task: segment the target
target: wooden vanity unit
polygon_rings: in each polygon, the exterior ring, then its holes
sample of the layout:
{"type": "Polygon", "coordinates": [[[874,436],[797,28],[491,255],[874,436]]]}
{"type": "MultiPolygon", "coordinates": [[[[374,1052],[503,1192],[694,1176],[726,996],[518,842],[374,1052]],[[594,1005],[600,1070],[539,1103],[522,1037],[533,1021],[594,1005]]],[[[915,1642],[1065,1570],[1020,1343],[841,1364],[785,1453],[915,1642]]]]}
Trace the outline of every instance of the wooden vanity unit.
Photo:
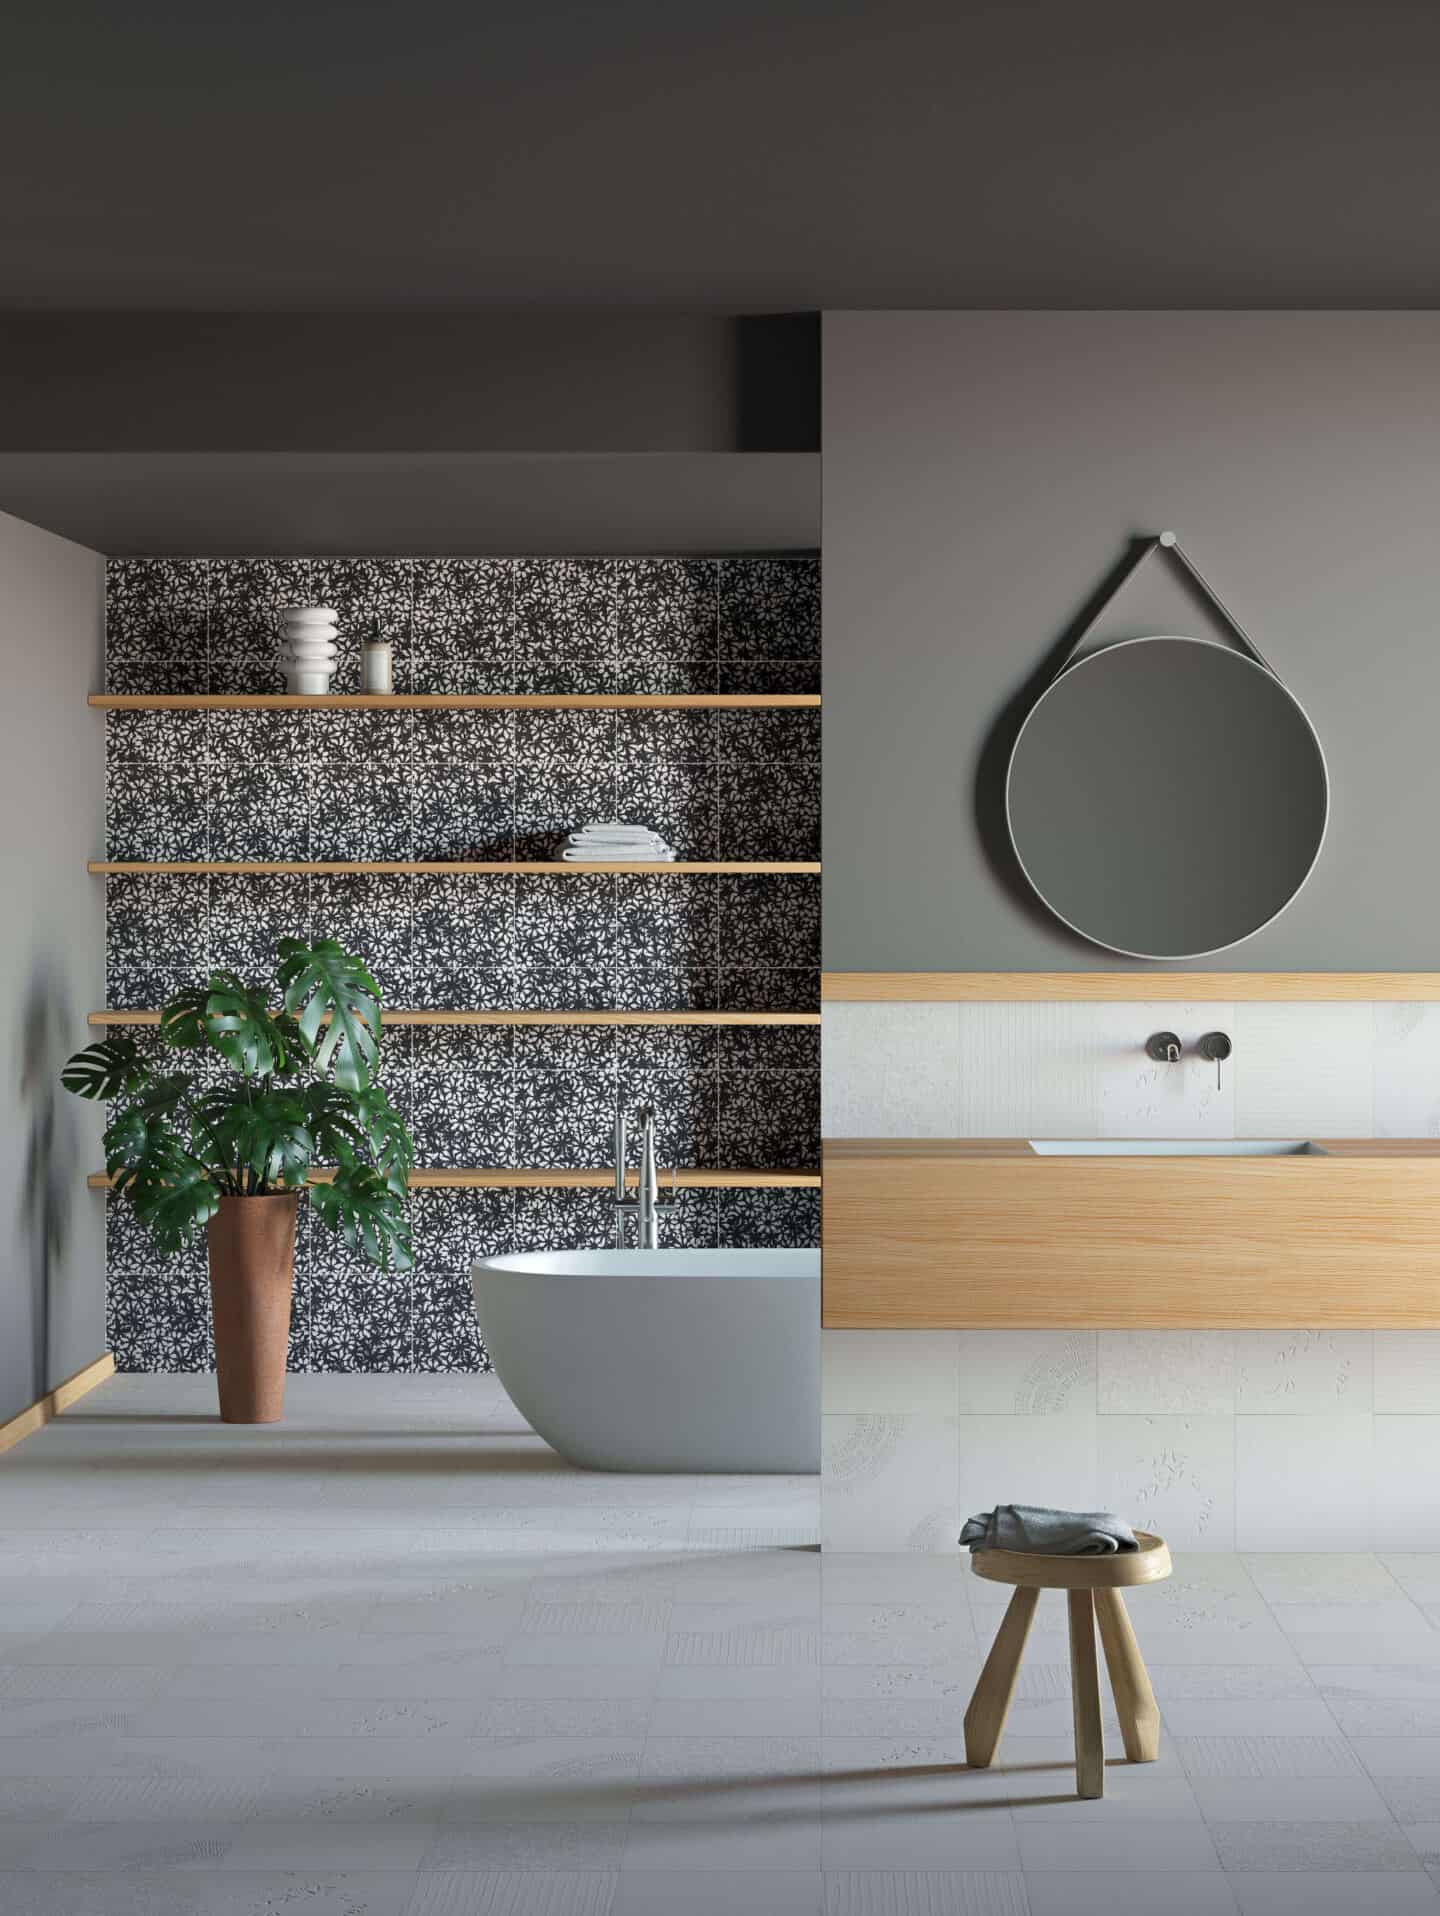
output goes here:
{"type": "Polygon", "coordinates": [[[836,1329],[997,1328],[1440,1328],[1440,1140],[1316,1141],[1305,1154],[1281,1156],[1041,1156],[1024,1140],[827,1140],[824,1153],[822,1323],[836,1329]]]}

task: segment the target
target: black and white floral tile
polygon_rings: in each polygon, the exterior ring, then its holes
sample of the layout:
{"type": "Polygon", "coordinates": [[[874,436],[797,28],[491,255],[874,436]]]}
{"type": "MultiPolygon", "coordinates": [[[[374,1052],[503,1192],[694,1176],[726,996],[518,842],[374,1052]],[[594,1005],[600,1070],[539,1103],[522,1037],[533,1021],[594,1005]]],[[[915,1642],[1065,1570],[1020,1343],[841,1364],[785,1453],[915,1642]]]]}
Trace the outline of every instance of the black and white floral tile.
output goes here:
{"type": "MultiPolygon", "coordinates": [[[[594,817],[621,816],[661,830],[684,856],[757,860],[819,857],[819,713],[807,711],[112,712],[107,718],[108,853],[116,859],[517,859],[547,856],[561,832],[594,817]]],[[[356,688],[358,640],[376,622],[395,647],[397,689],[424,692],[816,691],[819,685],[819,566],[809,557],[711,560],[122,560],[107,568],[107,686],[116,692],[276,691],[276,610],[285,603],[332,603],[342,614],[338,691],[356,688]]],[[[265,979],[281,935],[335,936],[367,957],[391,1006],[424,1009],[817,1009],[820,891],[815,877],[436,875],[125,876],[108,880],[108,1004],[146,1009],[210,965],[265,979]]],[[[818,1169],[818,1034],[813,1027],[390,1027],[383,1079],[412,1124],[423,1166],[603,1168],[618,1100],[656,1102],[666,1164],[737,1169],[818,1169]]],[[[301,1214],[291,1367],[319,1371],[477,1370],[488,1363],[470,1303],[468,1265],[485,1251],[608,1244],[611,1215],[601,1190],[421,1190],[411,1197],[417,1268],[404,1276],[377,1272],[301,1214]]],[[[108,1245],[110,1343],[121,1369],[206,1369],[213,1361],[203,1249],[163,1259],[112,1199],[108,1245]]],[[[684,1190],[664,1226],[669,1242],[688,1245],[817,1244],[818,1192],[684,1190]]]]}

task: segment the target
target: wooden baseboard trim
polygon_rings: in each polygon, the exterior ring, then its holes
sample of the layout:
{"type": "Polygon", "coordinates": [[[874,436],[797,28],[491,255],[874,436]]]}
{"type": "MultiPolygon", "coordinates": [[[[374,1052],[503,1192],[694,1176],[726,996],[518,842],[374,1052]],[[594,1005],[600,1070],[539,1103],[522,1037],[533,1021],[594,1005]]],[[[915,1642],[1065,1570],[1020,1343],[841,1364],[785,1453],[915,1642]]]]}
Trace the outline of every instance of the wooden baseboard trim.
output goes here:
{"type": "Polygon", "coordinates": [[[62,1382],[40,1399],[0,1426],[0,1454],[10,1450],[77,1402],[115,1373],[113,1354],[107,1352],[62,1382]]]}
{"type": "Polygon", "coordinates": [[[1440,1002],[1440,973],[1319,972],[1315,973],[1185,972],[1150,971],[1055,973],[1027,972],[937,972],[824,973],[822,979],[822,1003],[1027,1002],[1342,1002],[1347,1001],[1440,1002]]]}

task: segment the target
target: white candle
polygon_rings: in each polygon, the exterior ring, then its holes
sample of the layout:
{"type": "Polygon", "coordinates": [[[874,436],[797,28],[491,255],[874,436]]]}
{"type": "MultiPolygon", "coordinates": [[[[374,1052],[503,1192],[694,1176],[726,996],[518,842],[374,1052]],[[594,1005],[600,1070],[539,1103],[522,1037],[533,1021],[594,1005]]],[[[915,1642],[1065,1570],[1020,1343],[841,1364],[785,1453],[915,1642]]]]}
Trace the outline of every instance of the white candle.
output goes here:
{"type": "Polygon", "coordinates": [[[392,646],[389,642],[375,640],[365,642],[363,646],[362,671],[363,690],[368,693],[379,693],[388,694],[393,691],[392,646]]]}

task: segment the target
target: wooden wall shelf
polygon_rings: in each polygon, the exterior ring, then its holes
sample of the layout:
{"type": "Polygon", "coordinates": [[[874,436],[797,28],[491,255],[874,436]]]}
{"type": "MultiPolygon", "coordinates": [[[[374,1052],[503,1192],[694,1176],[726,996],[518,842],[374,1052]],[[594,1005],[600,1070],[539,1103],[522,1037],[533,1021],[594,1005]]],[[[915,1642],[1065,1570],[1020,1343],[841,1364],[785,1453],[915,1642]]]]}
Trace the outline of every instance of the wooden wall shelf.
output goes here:
{"type": "MultiPolygon", "coordinates": [[[[410,1174],[410,1188],[501,1189],[540,1188],[613,1188],[614,1172],[609,1170],[482,1169],[417,1169],[410,1174]]],[[[675,1182],[684,1189],[819,1189],[822,1182],[820,1174],[779,1171],[680,1170],[675,1182]]],[[[105,1173],[92,1173],[86,1181],[90,1189],[107,1189],[111,1181],[105,1173]]],[[[312,1173],[310,1182],[327,1182],[333,1173],[322,1170],[312,1173]]],[[[628,1173],[628,1182],[638,1182],[638,1172],[628,1173]]],[[[668,1172],[662,1180],[665,1189],[671,1184],[668,1172]]]]}
{"type": "Polygon", "coordinates": [[[1020,972],[824,972],[821,993],[823,1003],[1010,1002],[1339,1002],[1343,1001],[1440,1002],[1440,973],[1361,972],[1269,973],[1145,971],[1056,973],[1020,972]]]}
{"type": "Polygon", "coordinates": [[[747,861],[602,861],[579,863],[544,861],[122,861],[91,860],[86,868],[91,875],[517,875],[572,877],[595,875],[678,875],[701,874],[738,875],[818,875],[822,868],[818,861],[769,862],[747,861]]]}
{"type": "MultiPolygon", "coordinates": [[[[427,1026],[556,1026],[818,1026],[822,1020],[818,1012],[695,1011],[539,1010],[386,1010],[382,1013],[384,1025],[427,1026]]],[[[121,1008],[89,1012],[87,1022],[94,1027],[158,1025],[161,1015],[158,1010],[121,1008]]]]}
{"type": "Polygon", "coordinates": [[[820,707],[820,694],[342,694],[310,695],[286,694],[186,694],[150,695],[90,694],[87,704],[98,709],[125,711],[185,710],[218,711],[325,709],[378,710],[388,709],[425,710],[474,709],[550,710],[585,709],[799,709],[820,707]]]}

